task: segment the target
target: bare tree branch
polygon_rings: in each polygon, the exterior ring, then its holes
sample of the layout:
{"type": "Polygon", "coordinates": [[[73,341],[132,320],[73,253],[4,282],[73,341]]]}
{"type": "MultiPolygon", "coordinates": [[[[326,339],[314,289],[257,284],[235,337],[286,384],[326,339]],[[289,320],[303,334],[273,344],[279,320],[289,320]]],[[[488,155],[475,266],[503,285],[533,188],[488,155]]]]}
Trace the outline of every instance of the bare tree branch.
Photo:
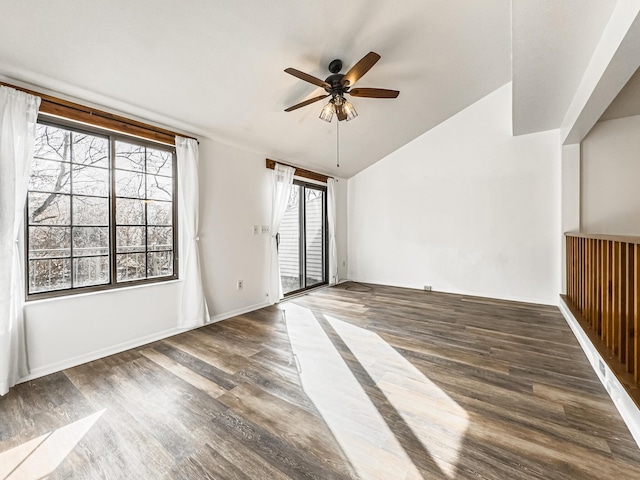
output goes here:
{"type": "MultiPolygon", "coordinates": [[[[49,194],[42,204],[37,208],[34,211],[31,216],[31,221],[34,223],[41,223],[44,219],[37,220],[37,217],[43,213],[54,201],[57,193],[59,193],[66,184],[69,179],[69,174],[67,174],[67,170],[66,163],[62,162],[60,168],[54,188],[54,193],[49,194]]],[[[65,135],[65,139],[63,143],[64,147],[62,159],[66,157],[69,147],[68,135],[65,135]]],[[[49,141],[48,133],[46,133],[47,141],[49,141]]]]}

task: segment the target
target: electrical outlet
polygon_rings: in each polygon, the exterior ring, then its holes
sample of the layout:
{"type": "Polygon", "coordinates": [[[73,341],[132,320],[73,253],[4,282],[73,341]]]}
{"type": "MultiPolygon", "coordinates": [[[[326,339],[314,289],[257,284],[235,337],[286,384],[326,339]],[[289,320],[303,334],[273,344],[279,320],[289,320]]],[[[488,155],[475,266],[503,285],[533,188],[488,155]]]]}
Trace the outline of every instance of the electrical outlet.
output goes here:
{"type": "Polygon", "coordinates": [[[432,291],[432,286],[424,285],[424,290],[427,291],[432,291]]]}
{"type": "Polygon", "coordinates": [[[265,225],[262,225],[261,233],[264,234],[268,234],[269,232],[269,226],[265,225]]]}
{"type": "Polygon", "coordinates": [[[242,290],[243,288],[243,280],[238,280],[237,283],[237,290],[242,290]]]}
{"type": "Polygon", "coordinates": [[[258,235],[259,233],[259,226],[257,225],[253,225],[253,233],[254,235],[258,235]]]}

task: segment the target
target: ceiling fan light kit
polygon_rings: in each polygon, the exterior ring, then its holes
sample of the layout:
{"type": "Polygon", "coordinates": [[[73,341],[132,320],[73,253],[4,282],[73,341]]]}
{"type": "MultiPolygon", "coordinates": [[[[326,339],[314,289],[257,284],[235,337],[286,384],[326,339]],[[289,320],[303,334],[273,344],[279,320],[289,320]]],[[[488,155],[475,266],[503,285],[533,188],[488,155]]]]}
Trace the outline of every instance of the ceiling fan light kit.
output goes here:
{"type": "Polygon", "coordinates": [[[336,96],[329,101],[323,108],[320,113],[319,118],[327,122],[331,122],[334,114],[338,113],[338,119],[349,121],[355,118],[358,114],[353,105],[341,96],[336,96]]]}
{"type": "Polygon", "coordinates": [[[285,72],[324,89],[328,93],[302,102],[284,110],[289,112],[321,100],[330,96],[331,98],[321,111],[319,118],[330,123],[335,113],[339,121],[345,120],[350,121],[358,115],[352,104],[346,100],[345,93],[356,97],[379,98],[396,98],[400,91],[374,88],[351,89],[356,82],[367,72],[371,69],[380,58],[376,52],[369,52],[345,74],[339,73],[343,65],[341,60],[337,59],[331,61],[328,68],[331,73],[324,81],[313,76],[292,68],[286,68],[285,72]]]}

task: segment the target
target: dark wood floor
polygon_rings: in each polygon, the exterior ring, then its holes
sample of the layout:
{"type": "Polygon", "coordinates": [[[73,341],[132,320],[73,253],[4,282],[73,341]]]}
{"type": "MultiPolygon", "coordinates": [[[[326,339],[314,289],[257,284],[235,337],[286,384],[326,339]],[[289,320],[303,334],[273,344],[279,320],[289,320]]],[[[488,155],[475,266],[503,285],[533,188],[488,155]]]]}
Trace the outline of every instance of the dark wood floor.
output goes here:
{"type": "Polygon", "coordinates": [[[0,400],[0,478],[101,479],[332,479],[355,478],[398,479],[629,479],[640,478],[640,451],[556,308],[386,287],[347,283],[20,385],[0,400]]]}

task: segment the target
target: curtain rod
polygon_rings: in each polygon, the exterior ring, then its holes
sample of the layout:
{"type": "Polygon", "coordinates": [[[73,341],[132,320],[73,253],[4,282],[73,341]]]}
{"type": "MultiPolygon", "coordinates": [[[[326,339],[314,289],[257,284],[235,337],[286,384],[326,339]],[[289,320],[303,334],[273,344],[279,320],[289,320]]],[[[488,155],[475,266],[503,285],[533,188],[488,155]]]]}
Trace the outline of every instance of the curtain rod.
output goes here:
{"type": "Polygon", "coordinates": [[[291,165],[286,164],[282,162],[276,161],[270,159],[266,159],[266,168],[273,169],[275,168],[275,164],[278,163],[278,164],[291,167],[295,169],[295,176],[306,178],[314,180],[325,183],[327,183],[328,178],[334,178],[329,176],[305,169],[291,165]]]}
{"type": "Polygon", "coordinates": [[[183,134],[111,113],[76,103],[0,81],[0,85],[40,97],[42,100],[40,108],[41,113],[69,119],[139,137],[168,144],[175,145],[175,137],[180,136],[198,141],[197,139],[183,134]]]}

